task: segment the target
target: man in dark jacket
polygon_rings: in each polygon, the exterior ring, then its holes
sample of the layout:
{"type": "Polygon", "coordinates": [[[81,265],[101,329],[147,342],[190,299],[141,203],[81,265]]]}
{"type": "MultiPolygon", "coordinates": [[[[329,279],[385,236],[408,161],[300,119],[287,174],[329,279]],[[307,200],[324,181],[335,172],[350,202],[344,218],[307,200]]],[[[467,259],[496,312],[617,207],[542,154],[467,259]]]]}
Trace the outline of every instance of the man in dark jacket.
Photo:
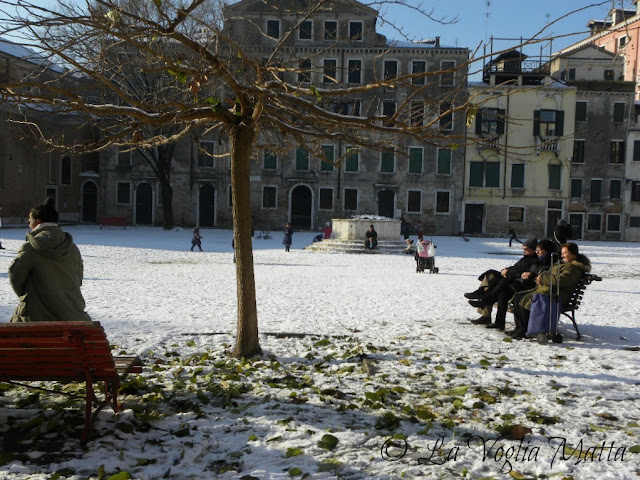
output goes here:
{"type": "Polygon", "coordinates": [[[43,205],[33,208],[29,214],[29,224],[31,232],[27,233],[26,242],[21,247],[16,257],[9,267],[9,279],[13,289],[19,298],[19,303],[9,322],[78,321],[90,321],[91,319],[85,311],[85,302],[80,291],[83,277],[83,265],[80,253],[70,234],[64,231],[57,225],[58,215],[51,199],[43,205]]]}
{"type": "Polygon", "coordinates": [[[493,328],[504,330],[506,313],[509,299],[513,294],[513,289],[517,282],[523,281],[522,277],[524,273],[529,271],[537,260],[536,247],[538,243],[536,238],[531,238],[522,243],[523,257],[511,267],[506,267],[500,271],[490,270],[483,273],[479,278],[482,283],[476,291],[463,294],[472,306],[477,307],[481,317],[470,323],[487,325],[487,328],[493,328]],[[498,302],[498,311],[495,323],[491,325],[491,313],[493,304],[498,302]]]}

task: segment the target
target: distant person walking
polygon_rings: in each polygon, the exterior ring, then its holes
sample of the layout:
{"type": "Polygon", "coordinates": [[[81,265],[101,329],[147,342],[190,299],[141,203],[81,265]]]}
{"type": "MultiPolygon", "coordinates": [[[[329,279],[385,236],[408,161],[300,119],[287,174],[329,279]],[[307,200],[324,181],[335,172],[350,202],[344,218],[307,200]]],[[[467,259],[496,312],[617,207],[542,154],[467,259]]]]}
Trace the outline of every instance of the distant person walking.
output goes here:
{"type": "Polygon", "coordinates": [[[197,246],[199,249],[199,251],[203,251],[201,244],[201,239],[205,237],[200,235],[199,229],[200,228],[196,227],[193,230],[193,235],[191,243],[191,251],[197,246]]]}
{"type": "MultiPolygon", "coordinates": [[[[2,205],[0,203],[0,230],[2,227],[2,218],[1,213],[2,209],[2,205]]],[[[5,247],[3,247],[1,241],[0,242],[0,249],[5,249],[5,247]]]]}
{"type": "Polygon", "coordinates": [[[292,223],[288,222],[285,225],[284,236],[282,242],[282,243],[285,247],[285,251],[289,253],[292,242],[293,229],[291,224],[292,223]]]}
{"type": "Polygon", "coordinates": [[[523,242],[517,238],[517,234],[515,230],[511,227],[510,227],[507,232],[508,237],[509,241],[509,247],[511,247],[513,241],[516,241],[522,244],[523,242]]]}
{"type": "Polygon", "coordinates": [[[92,320],[85,311],[85,302],[80,290],[83,278],[83,264],[81,255],[70,234],[62,230],[57,224],[59,216],[54,206],[54,198],[48,198],[45,204],[32,208],[29,213],[29,231],[26,236],[26,242],[21,246],[17,255],[9,267],[9,280],[14,291],[19,298],[19,303],[9,322],[80,321],[92,320]]]}

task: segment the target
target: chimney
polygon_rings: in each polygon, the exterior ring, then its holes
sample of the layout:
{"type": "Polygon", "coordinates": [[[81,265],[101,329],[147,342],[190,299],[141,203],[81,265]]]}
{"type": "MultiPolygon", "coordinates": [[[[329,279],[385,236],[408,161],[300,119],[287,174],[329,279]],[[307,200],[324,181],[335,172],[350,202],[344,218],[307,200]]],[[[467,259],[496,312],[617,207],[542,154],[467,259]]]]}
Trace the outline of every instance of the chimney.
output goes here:
{"type": "Polygon", "coordinates": [[[440,36],[436,36],[435,39],[435,47],[440,47],[440,36]]]}

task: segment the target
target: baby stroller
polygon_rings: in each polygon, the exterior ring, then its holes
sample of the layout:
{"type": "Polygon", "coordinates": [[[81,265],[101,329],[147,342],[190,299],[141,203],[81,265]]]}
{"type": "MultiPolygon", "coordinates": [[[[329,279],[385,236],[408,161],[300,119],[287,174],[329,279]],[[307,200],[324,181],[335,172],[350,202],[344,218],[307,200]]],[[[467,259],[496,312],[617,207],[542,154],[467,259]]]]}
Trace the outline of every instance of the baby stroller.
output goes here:
{"type": "Polygon", "coordinates": [[[431,240],[427,241],[420,238],[416,244],[416,252],[415,256],[416,264],[416,273],[423,273],[427,268],[430,273],[438,273],[439,269],[435,265],[435,246],[431,240]]]}

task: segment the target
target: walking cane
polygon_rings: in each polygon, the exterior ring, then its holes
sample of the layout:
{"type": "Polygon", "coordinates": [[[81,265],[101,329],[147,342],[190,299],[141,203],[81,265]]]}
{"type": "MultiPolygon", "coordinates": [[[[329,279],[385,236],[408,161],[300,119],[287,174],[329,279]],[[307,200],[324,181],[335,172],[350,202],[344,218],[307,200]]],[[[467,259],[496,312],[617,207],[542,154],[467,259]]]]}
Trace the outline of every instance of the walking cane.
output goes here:
{"type": "MultiPolygon", "coordinates": [[[[539,333],[536,337],[537,342],[542,345],[544,345],[548,343],[549,338],[555,338],[556,332],[552,325],[553,325],[553,276],[554,258],[557,258],[557,253],[554,252],[550,254],[549,286],[549,310],[548,327],[546,333],[539,333]]],[[[559,280],[555,283],[559,286],[559,280]]],[[[557,265],[559,265],[559,261],[558,259],[557,265]]],[[[557,321],[556,324],[557,327],[557,321]]]]}

